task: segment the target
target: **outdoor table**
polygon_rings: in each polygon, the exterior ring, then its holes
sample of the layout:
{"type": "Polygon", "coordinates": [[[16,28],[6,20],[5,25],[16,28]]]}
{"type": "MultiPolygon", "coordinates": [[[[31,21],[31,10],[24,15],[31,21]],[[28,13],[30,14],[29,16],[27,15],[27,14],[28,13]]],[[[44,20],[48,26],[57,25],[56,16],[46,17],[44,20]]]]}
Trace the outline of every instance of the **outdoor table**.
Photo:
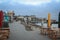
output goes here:
{"type": "Polygon", "coordinates": [[[43,27],[42,29],[41,27],[41,34],[46,35],[47,35],[48,29],[47,27],[43,27]]]}
{"type": "Polygon", "coordinates": [[[0,28],[0,34],[4,36],[0,37],[3,39],[3,38],[7,38],[5,39],[9,38],[10,30],[9,28],[0,28]]]}
{"type": "Polygon", "coordinates": [[[50,34],[47,36],[53,40],[56,40],[60,38],[60,36],[59,27],[57,31],[57,29],[50,29],[50,34]]]}

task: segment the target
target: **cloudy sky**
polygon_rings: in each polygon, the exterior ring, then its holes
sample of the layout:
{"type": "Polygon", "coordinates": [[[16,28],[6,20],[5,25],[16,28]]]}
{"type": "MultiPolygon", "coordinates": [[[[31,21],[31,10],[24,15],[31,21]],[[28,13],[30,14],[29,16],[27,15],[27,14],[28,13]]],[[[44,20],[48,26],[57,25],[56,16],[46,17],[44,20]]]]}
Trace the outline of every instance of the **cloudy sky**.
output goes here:
{"type": "Polygon", "coordinates": [[[60,10],[60,0],[0,0],[0,10],[6,11],[15,10],[13,11],[17,14],[15,15],[37,15],[35,16],[40,17],[47,18],[48,13],[51,13],[51,19],[54,19],[52,18],[57,19],[58,18],[58,14],[60,10]]]}

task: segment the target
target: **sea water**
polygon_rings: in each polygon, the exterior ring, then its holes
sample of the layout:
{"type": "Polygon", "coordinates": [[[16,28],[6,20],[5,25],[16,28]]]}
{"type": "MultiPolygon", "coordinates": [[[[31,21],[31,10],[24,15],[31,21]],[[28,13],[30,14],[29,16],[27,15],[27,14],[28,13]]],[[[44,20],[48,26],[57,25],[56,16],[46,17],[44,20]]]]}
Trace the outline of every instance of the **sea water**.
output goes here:
{"type": "MultiPolygon", "coordinates": [[[[58,24],[52,24],[51,27],[54,28],[52,27],[58,28],[58,24]]],[[[47,27],[47,23],[45,23],[44,22],[43,27],[47,27]]],[[[41,23],[36,23],[36,25],[42,26],[41,23]]]]}

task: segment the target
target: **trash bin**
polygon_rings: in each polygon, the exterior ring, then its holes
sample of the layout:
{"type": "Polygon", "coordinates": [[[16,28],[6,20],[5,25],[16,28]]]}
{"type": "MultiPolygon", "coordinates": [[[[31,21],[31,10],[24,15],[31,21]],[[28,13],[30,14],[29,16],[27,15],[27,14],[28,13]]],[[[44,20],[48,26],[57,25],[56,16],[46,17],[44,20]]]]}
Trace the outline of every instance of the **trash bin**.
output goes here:
{"type": "Polygon", "coordinates": [[[7,22],[3,22],[3,24],[2,28],[8,28],[9,27],[9,23],[7,22]]]}
{"type": "Polygon", "coordinates": [[[4,15],[3,27],[5,28],[9,27],[9,19],[10,19],[8,15],[4,15]]]}

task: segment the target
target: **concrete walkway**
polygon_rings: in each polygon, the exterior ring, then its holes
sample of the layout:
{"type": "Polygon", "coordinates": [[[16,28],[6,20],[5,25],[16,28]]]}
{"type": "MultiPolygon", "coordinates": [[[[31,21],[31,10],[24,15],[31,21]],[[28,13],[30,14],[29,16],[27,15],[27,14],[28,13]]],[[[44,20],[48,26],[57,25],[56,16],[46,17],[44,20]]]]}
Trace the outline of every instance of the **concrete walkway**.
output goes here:
{"type": "Polygon", "coordinates": [[[33,31],[26,31],[24,25],[20,24],[20,22],[12,22],[14,23],[10,23],[9,27],[10,25],[10,36],[8,40],[51,40],[46,36],[40,35],[40,31],[37,29],[33,31]]]}

